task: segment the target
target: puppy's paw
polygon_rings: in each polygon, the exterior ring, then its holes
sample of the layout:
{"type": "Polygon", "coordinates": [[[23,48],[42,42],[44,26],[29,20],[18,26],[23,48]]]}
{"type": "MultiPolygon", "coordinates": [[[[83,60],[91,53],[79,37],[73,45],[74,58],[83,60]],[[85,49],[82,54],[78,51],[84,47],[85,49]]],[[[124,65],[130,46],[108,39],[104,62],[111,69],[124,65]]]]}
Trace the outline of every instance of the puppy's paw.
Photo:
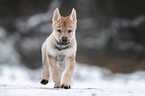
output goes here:
{"type": "Polygon", "coordinates": [[[66,84],[62,84],[61,87],[62,88],[66,89],[70,89],[72,87],[70,85],[66,84]]]}
{"type": "Polygon", "coordinates": [[[48,80],[44,79],[42,79],[40,83],[44,85],[46,85],[48,82],[48,80]]]}

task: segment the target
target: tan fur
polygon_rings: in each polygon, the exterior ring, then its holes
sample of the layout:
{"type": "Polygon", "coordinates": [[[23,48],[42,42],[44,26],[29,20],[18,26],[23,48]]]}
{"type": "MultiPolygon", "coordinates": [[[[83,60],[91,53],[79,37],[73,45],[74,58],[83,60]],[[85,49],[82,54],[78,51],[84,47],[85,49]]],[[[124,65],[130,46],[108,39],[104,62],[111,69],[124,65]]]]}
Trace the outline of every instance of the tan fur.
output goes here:
{"type": "Polygon", "coordinates": [[[44,81],[49,81],[50,72],[49,71],[49,67],[52,74],[52,78],[55,84],[54,87],[60,88],[60,87],[68,89],[71,85],[71,80],[73,73],[75,65],[76,52],[77,48],[77,44],[75,36],[76,24],[77,22],[76,17],[76,13],[75,9],[72,9],[72,13],[68,16],[66,17],[62,17],[59,12],[58,8],[56,8],[54,12],[53,18],[52,20],[53,26],[52,24],[53,31],[50,35],[45,41],[42,46],[42,55],[43,73],[43,77],[41,82],[42,84],[46,84],[48,83],[44,81]],[[66,46],[65,44],[64,46],[64,50],[63,47],[60,47],[64,45],[58,45],[57,44],[57,42],[61,42],[62,37],[67,37],[69,42],[66,46]],[[61,84],[62,73],[65,72],[64,75],[62,83],[61,84]],[[58,30],[61,30],[61,32],[58,32],[58,30]],[[73,31],[69,33],[69,30],[73,31]],[[56,48],[56,45],[59,47],[59,48],[56,48]],[[60,48],[60,50],[58,49],[60,48]]]}

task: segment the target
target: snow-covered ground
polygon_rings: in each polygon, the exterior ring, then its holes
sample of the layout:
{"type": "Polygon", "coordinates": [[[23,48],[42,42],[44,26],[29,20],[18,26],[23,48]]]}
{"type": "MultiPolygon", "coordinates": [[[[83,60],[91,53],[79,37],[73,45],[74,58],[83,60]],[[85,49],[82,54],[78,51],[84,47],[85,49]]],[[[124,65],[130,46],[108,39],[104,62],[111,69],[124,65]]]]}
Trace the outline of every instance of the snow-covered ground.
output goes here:
{"type": "Polygon", "coordinates": [[[83,64],[76,64],[76,66],[72,81],[72,88],[70,89],[53,89],[53,83],[50,77],[50,83],[46,85],[42,85],[39,83],[41,79],[42,75],[42,69],[32,70],[28,69],[23,66],[15,66],[1,65],[0,68],[0,96],[145,96],[145,72],[143,71],[139,71],[129,74],[113,74],[107,69],[94,66],[90,66],[83,64]]]}

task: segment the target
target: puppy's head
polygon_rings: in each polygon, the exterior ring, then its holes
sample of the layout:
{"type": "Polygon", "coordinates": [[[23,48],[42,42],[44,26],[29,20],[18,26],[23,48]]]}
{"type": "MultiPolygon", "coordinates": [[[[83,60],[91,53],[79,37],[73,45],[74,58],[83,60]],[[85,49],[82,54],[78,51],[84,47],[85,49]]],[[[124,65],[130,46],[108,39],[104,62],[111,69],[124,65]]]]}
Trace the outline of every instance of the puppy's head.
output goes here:
{"type": "Polygon", "coordinates": [[[55,38],[57,41],[58,42],[63,44],[67,44],[74,38],[75,34],[77,20],[76,17],[76,12],[74,8],[72,10],[71,14],[69,16],[65,17],[61,16],[58,8],[56,8],[54,12],[52,21],[53,25],[52,24],[53,31],[53,35],[54,33],[55,38]]]}

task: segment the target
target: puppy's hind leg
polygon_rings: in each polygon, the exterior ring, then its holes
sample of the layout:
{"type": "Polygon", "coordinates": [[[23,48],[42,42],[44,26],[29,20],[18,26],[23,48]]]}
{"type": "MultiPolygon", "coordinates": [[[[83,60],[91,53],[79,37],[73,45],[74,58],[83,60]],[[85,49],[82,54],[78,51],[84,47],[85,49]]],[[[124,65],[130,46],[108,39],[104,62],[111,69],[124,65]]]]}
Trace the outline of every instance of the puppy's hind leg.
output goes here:
{"type": "Polygon", "coordinates": [[[46,84],[49,82],[50,72],[49,71],[49,67],[48,60],[46,54],[46,50],[44,46],[42,46],[42,57],[43,71],[43,77],[41,81],[41,84],[45,85],[46,84]]]}

